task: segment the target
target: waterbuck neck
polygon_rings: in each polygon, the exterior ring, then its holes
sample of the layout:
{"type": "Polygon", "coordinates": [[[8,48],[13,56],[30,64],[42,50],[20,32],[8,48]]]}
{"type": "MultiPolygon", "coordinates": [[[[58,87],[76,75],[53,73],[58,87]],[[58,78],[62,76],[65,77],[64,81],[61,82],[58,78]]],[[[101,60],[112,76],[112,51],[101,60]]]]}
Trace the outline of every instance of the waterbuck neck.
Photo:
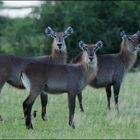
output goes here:
{"type": "Polygon", "coordinates": [[[81,69],[83,73],[85,76],[86,82],[88,83],[96,76],[98,68],[97,67],[97,58],[95,55],[94,62],[90,63],[88,61],[87,53],[85,52],[82,53],[81,61],[78,63],[77,64],[81,69]]]}
{"type": "Polygon", "coordinates": [[[52,46],[52,51],[51,58],[54,63],[61,64],[66,64],[67,62],[67,51],[66,46],[64,41],[62,48],[64,48],[62,51],[58,50],[56,46],[56,42],[54,40],[52,46]]]}
{"type": "Polygon", "coordinates": [[[127,71],[132,67],[135,62],[137,58],[137,52],[135,51],[136,52],[131,52],[128,50],[126,45],[124,41],[122,41],[121,45],[120,56],[122,60],[127,71]]]}

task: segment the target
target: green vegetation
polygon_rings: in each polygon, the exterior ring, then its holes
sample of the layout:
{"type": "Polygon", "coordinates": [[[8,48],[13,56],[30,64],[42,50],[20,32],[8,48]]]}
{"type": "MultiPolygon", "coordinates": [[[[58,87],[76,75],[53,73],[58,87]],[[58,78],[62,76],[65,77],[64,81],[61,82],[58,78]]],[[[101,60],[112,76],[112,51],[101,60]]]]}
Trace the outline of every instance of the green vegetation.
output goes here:
{"type": "Polygon", "coordinates": [[[85,111],[83,114],[80,110],[77,102],[75,114],[76,130],[73,129],[68,126],[68,117],[67,96],[66,94],[58,95],[58,96],[49,94],[49,101],[47,111],[48,109],[48,122],[42,122],[40,115],[41,109],[40,98],[38,97],[33,107],[33,110],[37,109],[37,117],[33,121],[34,130],[27,130],[25,127],[23,118],[22,104],[23,100],[28,96],[27,91],[19,90],[16,89],[7,85],[3,88],[0,103],[0,110],[1,114],[5,121],[0,122],[0,128],[1,132],[0,134],[0,138],[4,139],[5,138],[29,138],[33,139],[42,138],[49,138],[47,139],[56,138],[101,138],[99,139],[108,138],[115,138],[117,139],[124,138],[128,139],[129,138],[133,139],[140,138],[140,113],[139,90],[140,84],[139,80],[140,74],[139,72],[137,73],[129,73],[124,80],[120,93],[120,99],[119,97],[120,105],[120,112],[121,113],[117,114],[114,107],[114,101],[112,95],[111,105],[112,109],[109,113],[106,109],[107,102],[106,99],[106,95],[104,89],[95,89],[88,87],[84,90],[83,95],[83,99],[85,111]]]}

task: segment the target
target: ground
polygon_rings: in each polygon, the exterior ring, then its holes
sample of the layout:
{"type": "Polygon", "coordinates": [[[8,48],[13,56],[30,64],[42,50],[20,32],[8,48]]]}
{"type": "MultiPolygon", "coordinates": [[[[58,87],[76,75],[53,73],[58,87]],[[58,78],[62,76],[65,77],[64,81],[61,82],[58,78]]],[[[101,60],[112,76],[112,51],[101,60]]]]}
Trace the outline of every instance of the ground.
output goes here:
{"type": "Polygon", "coordinates": [[[84,113],[80,112],[79,106],[77,101],[75,113],[75,119],[76,129],[73,129],[68,126],[68,117],[67,98],[67,94],[55,95],[49,95],[49,101],[47,110],[48,112],[48,121],[46,122],[42,121],[40,116],[41,110],[40,98],[37,99],[33,107],[33,110],[37,109],[37,117],[33,121],[34,130],[27,130],[25,127],[23,117],[22,103],[28,94],[27,90],[18,90],[8,85],[5,85],[2,91],[0,98],[0,113],[4,120],[0,124],[0,138],[4,139],[5,138],[22,138],[39,139],[44,138],[48,139],[63,138],[70,138],[68,139],[77,138],[101,138],[99,139],[108,138],[113,138],[117,139],[124,138],[140,138],[140,72],[136,73],[128,73],[125,78],[122,85],[119,98],[120,113],[117,114],[114,107],[114,100],[112,95],[111,104],[111,111],[107,111],[106,107],[107,103],[105,91],[104,89],[94,89],[88,86],[84,89],[83,94],[83,102],[85,111],[84,113]]]}

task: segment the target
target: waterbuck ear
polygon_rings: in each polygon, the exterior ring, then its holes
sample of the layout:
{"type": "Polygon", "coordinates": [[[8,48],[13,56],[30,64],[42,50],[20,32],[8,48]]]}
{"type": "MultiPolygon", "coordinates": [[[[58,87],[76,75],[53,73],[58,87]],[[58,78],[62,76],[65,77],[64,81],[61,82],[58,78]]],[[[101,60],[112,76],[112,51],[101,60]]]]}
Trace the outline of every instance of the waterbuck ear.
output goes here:
{"type": "Polygon", "coordinates": [[[120,30],[120,35],[123,39],[126,35],[126,34],[124,30],[120,30]]]}
{"type": "Polygon", "coordinates": [[[72,27],[73,26],[70,26],[64,31],[63,36],[65,38],[71,35],[74,31],[72,27]]]}
{"type": "Polygon", "coordinates": [[[96,43],[95,51],[96,51],[102,47],[103,45],[103,41],[101,40],[96,43]]]}
{"type": "Polygon", "coordinates": [[[139,43],[135,49],[136,51],[140,51],[140,45],[139,43]]]}
{"type": "Polygon", "coordinates": [[[50,37],[55,38],[55,33],[52,29],[51,27],[47,26],[46,25],[45,33],[49,35],[47,36],[52,36],[50,37]]]}
{"type": "Polygon", "coordinates": [[[87,51],[87,48],[85,47],[85,43],[83,41],[79,41],[79,47],[82,51],[86,51],[85,50],[87,51]]]}
{"type": "Polygon", "coordinates": [[[137,47],[140,48],[140,44],[138,44],[137,47]]]}
{"type": "Polygon", "coordinates": [[[136,34],[139,38],[140,36],[140,31],[138,30],[136,34]]]}

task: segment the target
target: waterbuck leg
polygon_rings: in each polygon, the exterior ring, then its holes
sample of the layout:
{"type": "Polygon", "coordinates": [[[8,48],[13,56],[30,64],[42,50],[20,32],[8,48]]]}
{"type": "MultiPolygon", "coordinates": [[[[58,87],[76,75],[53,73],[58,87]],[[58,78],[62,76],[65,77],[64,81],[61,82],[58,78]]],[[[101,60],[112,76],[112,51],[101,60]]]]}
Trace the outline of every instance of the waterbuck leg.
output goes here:
{"type": "Polygon", "coordinates": [[[41,116],[44,121],[45,121],[49,118],[47,118],[46,108],[48,101],[48,95],[43,93],[42,92],[40,96],[41,100],[42,108],[42,112],[41,116]]]}
{"type": "Polygon", "coordinates": [[[106,90],[107,100],[108,104],[107,102],[107,107],[110,111],[111,108],[110,105],[111,93],[111,85],[107,85],[105,88],[106,90]]]}
{"type": "Polygon", "coordinates": [[[28,97],[24,100],[23,105],[23,109],[24,117],[26,120],[27,108],[27,103],[28,97]]]}
{"type": "Polygon", "coordinates": [[[25,120],[26,128],[29,129],[33,129],[32,123],[31,120],[31,114],[32,106],[38,94],[38,93],[33,92],[33,93],[32,95],[32,91],[28,97],[27,97],[23,103],[23,108],[25,120]]]}
{"type": "Polygon", "coordinates": [[[74,121],[74,117],[75,105],[76,95],[75,95],[72,93],[68,93],[68,100],[69,114],[69,124],[74,130],[75,126],[74,121]]]}
{"type": "Polygon", "coordinates": [[[4,121],[3,120],[0,114],[0,121],[4,121]]]}
{"type": "Polygon", "coordinates": [[[82,102],[82,92],[77,95],[79,103],[79,105],[81,112],[84,112],[84,110],[82,102]]]}
{"type": "MultiPolygon", "coordinates": [[[[0,82],[0,94],[3,86],[4,86],[5,82],[6,81],[2,80],[0,82]]],[[[1,114],[0,116],[0,121],[3,121],[1,114]]],[[[1,76],[1,78],[2,78],[2,77],[1,76]]]]}
{"type": "Polygon", "coordinates": [[[26,128],[29,129],[33,129],[32,123],[31,120],[31,111],[33,103],[27,105],[27,109],[26,114],[27,112],[26,119],[26,128]]]}
{"type": "Polygon", "coordinates": [[[118,112],[119,112],[118,100],[120,88],[120,84],[116,83],[115,83],[113,87],[114,87],[114,93],[115,107],[118,112]]]}
{"type": "Polygon", "coordinates": [[[25,120],[26,128],[29,129],[31,128],[32,130],[33,128],[31,121],[31,112],[32,104],[28,104],[29,97],[29,95],[23,103],[23,109],[25,120]]]}

